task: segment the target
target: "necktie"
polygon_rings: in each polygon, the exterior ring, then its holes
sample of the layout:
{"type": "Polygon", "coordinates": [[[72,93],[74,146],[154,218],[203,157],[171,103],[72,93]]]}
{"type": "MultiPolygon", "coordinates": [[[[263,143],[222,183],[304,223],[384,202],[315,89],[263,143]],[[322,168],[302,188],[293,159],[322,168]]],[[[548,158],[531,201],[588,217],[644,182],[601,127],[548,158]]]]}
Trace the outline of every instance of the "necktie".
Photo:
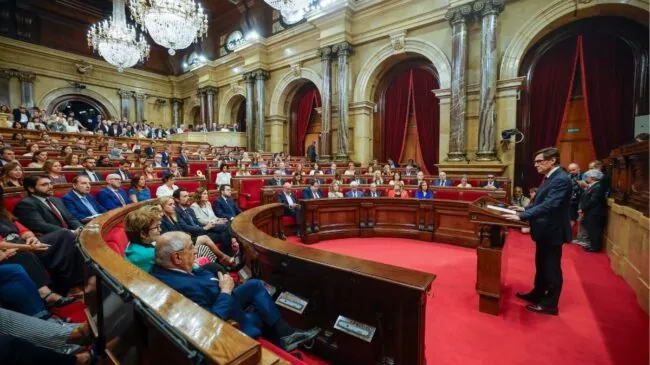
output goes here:
{"type": "Polygon", "coordinates": [[[232,215],[234,215],[234,212],[227,199],[225,197],[224,200],[228,209],[229,213],[232,215]]]}
{"type": "Polygon", "coordinates": [[[86,196],[82,196],[81,198],[82,202],[91,213],[91,215],[96,215],[97,213],[97,212],[89,201],[88,201],[86,196]]]}
{"type": "Polygon", "coordinates": [[[445,186],[445,180],[441,180],[440,186],[445,186]]]}
{"type": "Polygon", "coordinates": [[[319,198],[318,192],[315,192],[314,194],[314,198],[317,199],[319,198]]]}
{"type": "Polygon", "coordinates": [[[68,224],[67,223],[62,216],[58,210],[49,199],[46,199],[47,204],[50,210],[57,218],[60,222],[63,228],[68,228],[68,224]]]}
{"type": "Polygon", "coordinates": [[[123,198],[118,191],[114,191],[113,189],[114,194],[117,195],[118,198],[122,205],[123,206],[127,205],[126,204],[123,198]]]}

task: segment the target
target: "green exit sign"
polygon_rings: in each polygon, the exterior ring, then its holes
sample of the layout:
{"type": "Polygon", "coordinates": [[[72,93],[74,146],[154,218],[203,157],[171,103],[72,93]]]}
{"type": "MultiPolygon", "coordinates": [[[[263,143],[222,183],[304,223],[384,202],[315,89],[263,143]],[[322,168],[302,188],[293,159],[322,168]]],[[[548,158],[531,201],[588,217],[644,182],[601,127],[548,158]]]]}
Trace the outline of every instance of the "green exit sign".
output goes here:
{"type": "Polygon", "coordinates": [[[568,133],[578,133],[580,130],[580,128],[568,128],[568,133]]]}

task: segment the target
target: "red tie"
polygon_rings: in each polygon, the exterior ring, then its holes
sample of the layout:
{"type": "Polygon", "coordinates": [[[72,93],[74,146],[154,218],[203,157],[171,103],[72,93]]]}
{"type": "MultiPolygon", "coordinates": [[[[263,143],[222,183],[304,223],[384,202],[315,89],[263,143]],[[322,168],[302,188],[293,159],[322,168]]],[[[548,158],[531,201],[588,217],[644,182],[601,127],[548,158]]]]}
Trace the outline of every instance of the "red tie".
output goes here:
{"type": "Polygon", "coordinates": [[[69,227],[67,223],[61,215],[59,211],[55,207],[49,199],[46,199],[47,205],[48,203],[49,208],[53,214],[57,217],[60,222],[62,226],[62,227],[67,229],[69,227]]]}

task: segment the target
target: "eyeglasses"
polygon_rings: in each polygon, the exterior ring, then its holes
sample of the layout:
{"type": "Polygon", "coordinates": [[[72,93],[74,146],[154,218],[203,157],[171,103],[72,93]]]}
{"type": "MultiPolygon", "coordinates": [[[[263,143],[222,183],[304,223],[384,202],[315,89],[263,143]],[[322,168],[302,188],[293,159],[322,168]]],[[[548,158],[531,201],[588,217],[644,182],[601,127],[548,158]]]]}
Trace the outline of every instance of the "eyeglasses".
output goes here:
{"type": "Polygon", "coordinates": [[[161,227],[161,225],[159,224],[155,226],[149,228],[149,231],[156,230],[156,231],[160,231],[161,227]]]}
{"type": "Polygon", "coordinates": [[[547,160],[542,159],[540,160],[534,160],[534,165],[538,165],[547,160]]]}

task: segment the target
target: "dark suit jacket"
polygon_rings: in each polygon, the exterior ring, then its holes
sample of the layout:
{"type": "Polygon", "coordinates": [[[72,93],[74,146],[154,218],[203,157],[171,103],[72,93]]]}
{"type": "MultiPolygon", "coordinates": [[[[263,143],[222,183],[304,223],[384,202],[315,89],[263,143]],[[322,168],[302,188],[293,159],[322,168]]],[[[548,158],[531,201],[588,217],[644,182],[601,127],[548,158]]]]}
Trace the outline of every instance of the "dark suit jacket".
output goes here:
{"type": "MultiPolygon", "coordinates": [[[[310,188],[311,187],[308,187],[303,190],[302,198],[305,199],[314,199],[314,197],[310,188]]],[[[327,197],[327,196],[323,194],[323,193],[319,188],[318,191],[319,198],[327,197]]]]}
{"type": "MultiPolygon", "coordinates": [[[[382,192],[378,190],[377,189],[376,193],[378,197],[382,197],[382,192]]],[[[365,196],[369,197],[373,197],[371,192],[369,190],[365,196]]]]}
{"type": "Polygon", "coordinates": [[[580,206],[584,214],[585,220],[587,220],[593,216],[607,216],[607,206],[605,186],[601,185],[601,182],[597,182],[584,191],[581,197],[580,206]]]}
{"type": "Polygon", "coordinates": [[[365,184],[366,182],[364,178],[356,178],[358,179],[351,178],[349,182],[350,185],[353,181],[357,181],[359,185],[360,184],[365,184]]]}
{"type": "Polygon", "coordinates": [[[268,185],[273,186],[282,186],[285,182],[285,180],[281,178],[279,182],[277,181],[273,178],[268,180],[268,185]]]}
{"type": "MultiPolygon", "coordinates": [[[[15,216],[19,219],[20,223],[31,230],[35,233],[43,234],[57,231],[63,228],[59,220],[54,213],[52,213],[48,207],[33,196],[28,196],[23,199],[15,206],[14,211],[15,216]]],[[[49,197],[55,207],[57,208],[68,225],[68,229],[76,229],[82,225],[67,209],[60,199],[53,197],[49,197]]]]}
{"type": "MultiPolygon", "coordinates": [[[[70,191],[62,197],[62,200],[68,210],[77,220],[82,221],[86,218],[92,216],[93,214],[82,202],[80,198],[72,191],[70,191]]],[[[91,206],[94,208],[97,213],[101,214],[106,212],[106,209],[98,203],[92,195],[88,194],[86,197],[91,206]]]]}
{"type": "MultiPolygon", "coordinates": [[[[452,181],[448,179],[445,179],[445,183],[444,186],[452,186],[452,181]]],[[[440,181],[439,179],[435,179],[433,182],[433,186],[442,186],[440,185],[440,181]]]]}
{"type": "Polygon", "coordinates": [[[121,176],[123,180],[129,180],[132,178],[132,174],[131,173],[126,171],[122,172],[119,169],[113,172],[113,173],[121,176]]]}
{"type": "Polygon", "coordinates": [[[176,162],[181,169],[186,170],[187,166],[187,159],[182,155],[180,155],[176,158],[176,162]]]}
{"type": "MultiPolygon", "coordinates": [[[[13,120],[16,122],[20,122],[21,118],[21,113],[19,108],[15,108],[14,110],[13,108],[13,120]]],[[[31,114],[27,109],[25,114],[26,114],[28,118],[28,122],[31,121],[31,114]]]]}
{"type": "Polygon", "coordinates": [[[241,213],[241,211],[232,198],[224,199],[224,197],[220,197],[215,200],[213,208],[217,217],[231,219],[241,213]]]}
{"type": "Polygon", "coordinates": [[[164,151],[161,153],[162,157],[162,162],[164,165],[168,165],[170,157],[170,154],[168,152],[164,151]]]}
{"type": "MultiPolygon", "coordinates": [[[[98,192],[97,197],[97,202],[107,210],[111,210],[117,208],[121,208],[122,204],[112,189],[106,187],[98,192]]],[[[131,201],[125,191],[120,188],[117,192],[124,200],[125,204],[130,204],[131,201]]]]}
{"type": "Polygon", "coordinates": [[[182,231],[182,229],[179,224],[179,223],[172,221],[168,216],[164,215],[161,220],[161,233],[163,233],[175,231],[182,231]]]}
{"type": "Polygon", "coordinates": [[[553,245],[560,245],[566,242],[571,242],[572,236],[570,222],[570,217],[572,185],[569,175],[560,167],[540,186],[533,202],[520,214],[520,218],[525,221],[530,221],[531,235],[536,244],[553,245]]]}
{"type": "Polygon", "coordinates": [[[106,125],[101,125],[101,124],[96,128],[96,132],[98,130],[102,130],[102,131],[104,135],[108,135],[110,128],[110,126],[106,125]]]}
{"type": "Polygon", "coordinates": [[[353,195],[353,191],[349,190],[351,191],[349,191],[345,193],[345,197],[364,197],[364,192],[361,190],[357,190],[355,195],[353,195]]]}
{"type": "Polygon", "coordinates": [[[311,161],[315,161],[317,156],[316,149],[315,145],[312,144],[307,147],[307,155],[311,161]]]}
{"type": "MultiPolygon", "coordinates": [[[[104,177],[100,174],[95,171],[93,173],[96,175],[97,179],[97,181],[104,181],[104,177]]],[[[89,176],[89,175],[85,170],[79,173],[80,177],[81,175],[85,176],[89,176]]],[[[92,182],[93,182],[92,178],[91,181],[92,182]]]]}
{"type": "MultiPolygon", "coordinates": [[[[500,188],[500,184],[496,181],[493,182],[494,187],[498,189],[500,188]]],[[[480,184],[481,187],[486,187],[488,186],[488,182],[485,182],[480,184]]]]}
{"type": "Polygon", "coordinates": [[[114,137],[119,137],[122,133],[122,128],[118,126],[118,128],[115,128],[112,126],[109,128],[108,135],[114,137]]]}
{"type": "MultiPolygon", "coordinates": [[[[153,158],[156,152],[154,148],[150,147],[146,147],[144,151],[147,155],[149,158],[153,158]]],[[[164,162],[164,158],[163,156],[163,160],[164,162]]]]}
{"type": "MultiPolygon", "coordinates": [[[[294,209],[289,207],[289,204],[284,192],[280,192],[278,195],[278,201],[284,205],[284,209],[285,213],[290,215],[295,213],[294,209]]],[[[298,204],[298,200],[293,192],[289,193],[294,204],[298,204]]]]}
{"type": "Polygon", "coordinates": [[[182,231],[186,232],[194,236],[199,236],[207,233],[207,231],[204,230],[202,224],[201,226],[194,212],[192,209],[188,208],[184,210],[177,205],[175,209],[176,212],[178,223],[182,231]]]}

